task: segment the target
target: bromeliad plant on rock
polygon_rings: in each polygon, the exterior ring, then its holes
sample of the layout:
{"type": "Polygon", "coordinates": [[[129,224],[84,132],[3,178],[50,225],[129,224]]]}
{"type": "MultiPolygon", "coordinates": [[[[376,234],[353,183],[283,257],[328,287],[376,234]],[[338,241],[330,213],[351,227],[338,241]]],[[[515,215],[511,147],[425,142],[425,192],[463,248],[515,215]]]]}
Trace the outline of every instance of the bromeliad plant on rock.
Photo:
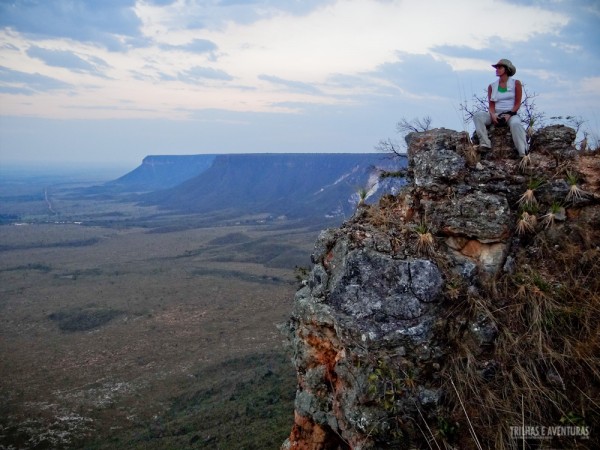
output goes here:
{"type": "Polygon", "coordinates": [[[560,215],[564,216],[564,209],[561,204],[557,202],[553,202],[549,209],[548,213],[541,217],[541,222],[544,228],[553,228],[558,216],[560,215]]]}
{"type": "Polygon", "coordinates": [[[522,206],[526,207],[533,206],[539,204],[535,196],[535,190],[542,186],[545,182],[541,179],[534,178],[529,181],[527,185],[527,189],[523,195],[519,198],[518,203],[522,206]]]}
{"type": "Polygon", "coordinates": [[[523,209],[520,214],[516,224],[515,230],[517,235],[521,236],[526,234],[535,232],[535,228],[537,224],[537,218],[535,214],[530,210],[523,209]]]}
{"type": "Polygon", "coordinates": [[[579,200],[581,200],[585,194],[585,192],[578,185],[579,180],[576,174],[572,172],[568,172],[566,175],[566,181],[570,187],[565,200],[567,202],[571,202],[574,204],[579,200]]]}

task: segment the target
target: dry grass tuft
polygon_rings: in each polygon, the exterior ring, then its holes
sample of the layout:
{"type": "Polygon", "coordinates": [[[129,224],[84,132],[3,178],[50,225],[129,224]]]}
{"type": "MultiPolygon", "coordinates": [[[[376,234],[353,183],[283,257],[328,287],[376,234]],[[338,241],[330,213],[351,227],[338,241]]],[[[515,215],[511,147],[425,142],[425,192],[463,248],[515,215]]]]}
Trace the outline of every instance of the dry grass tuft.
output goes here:
{"type": "Polygon", "coordinates": [[[384,196],[378,203],[367,210],[365,218],[367,222],[376,227],[385,231],[396,230],[403,227],[405,216],[402,206],[402,202],[398,199],[392,196],[384,196]]]}
{"type": "Polygon", "coordinates": [[[471,167],[475,166],[479,161],[480,160],[480,156],[477,150],[477,147],[475,146],[471,143],[470,143],[465,146],[464,151],[465,161],[466,159],[467,164],[471,167]]]}
{"type": "Polygon", "coordinates": [[[525,171],[531,167],[532,163],[531,157],[528,153],[528,155],[523,156],[520,161],[518,167],[521,172],[525,171]]]}
{"type": "Polygon", "coordinates": [[[489,448],[508,450],[540,448],[540,441],[526,442],[510,438],[510,426],[541,426],[575,425],[590,428],[592,435],[589,440],[564,436],[544,443],[554,448],[569,448],[588,449],[597,448],[598,437],[593,435],[600,425],[600,334],[597,330],[600,319],[600,252],[596,243],[600,241],[600,230],[566,225],[570,229],[562,234],[541,232],[534,237],[531,246],[520,248],[515,256],[515,271],[511,274],[505,274],[470,297],[465,307],[468,317],[487,317],[494,321],[499,333],[494,346],[484,353],[460,333],[454,334],[452,358],[446,367],[444,390],[450,395],[447,403],[452,415],[460,423],[462,448],[474,449],[485,442],[489,448]],[[483,377],[482,361],[494,364],[495,372],[491,378],[483,377]],[[532,253],[536,255],[536,265],[530,265],[532,253]]]}
{"type": "Polygon", "coordinates": [[[418,254],[425,256],[430,256],[435,252],[434,239],[432,234],[429,230],[426,224],[422,223],[416,227],[415,231],[417,235],[416,250],[418,254]]]}

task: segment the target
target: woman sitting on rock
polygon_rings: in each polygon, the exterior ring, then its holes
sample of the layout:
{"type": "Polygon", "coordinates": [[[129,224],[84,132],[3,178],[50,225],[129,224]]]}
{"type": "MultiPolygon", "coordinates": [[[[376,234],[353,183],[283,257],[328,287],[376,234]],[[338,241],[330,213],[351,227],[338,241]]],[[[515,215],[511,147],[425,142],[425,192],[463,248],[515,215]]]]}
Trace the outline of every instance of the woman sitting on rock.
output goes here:
{"type": "Polygon", "coordinates": [[[488,86],[488,90],[489,112],[481,111],[474,114],[473,119],[481,147],[491,149],[491,144],[486,127],[492,124],[497,125],[508,125],[510,129],[515,146],[521,158],[528,154],[528,148],[525,130],[517,113],[520,107],[522,99],[522,85],[520,81],[511,78],[516,72],[516,68],[509,59],[502,59],[496,64],[492,65],[496,70],[497,81],[488,86]]]}

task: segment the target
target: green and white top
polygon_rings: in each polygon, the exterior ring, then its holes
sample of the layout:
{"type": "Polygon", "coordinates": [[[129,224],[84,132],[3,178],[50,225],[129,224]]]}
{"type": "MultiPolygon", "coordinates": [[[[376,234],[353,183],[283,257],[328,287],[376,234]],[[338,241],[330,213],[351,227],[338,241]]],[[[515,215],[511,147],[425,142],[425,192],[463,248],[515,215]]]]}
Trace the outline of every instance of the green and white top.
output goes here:
{"type": "Polygon", "coordinates": [[[498,112],[511,111],[514,106],[516,91],[515,93],[515,88],[516,80],[509,78],[507,82],[506,89],[500,88],[498,80],[491,84],[491,92],[490,101],[495,102],[495,110],[498,112]]]}

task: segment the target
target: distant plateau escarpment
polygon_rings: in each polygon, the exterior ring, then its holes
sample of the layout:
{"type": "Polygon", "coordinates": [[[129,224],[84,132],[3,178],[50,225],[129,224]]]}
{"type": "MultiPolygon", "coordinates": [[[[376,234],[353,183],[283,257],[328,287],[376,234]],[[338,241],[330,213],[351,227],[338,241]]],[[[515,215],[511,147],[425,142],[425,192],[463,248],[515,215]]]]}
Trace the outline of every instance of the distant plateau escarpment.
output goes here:
{"type": "Polygon", "coordinates": [[[402,177],[385,175],[396,174],[406,166],[406,158],[391,158],[389,154],[376,153],[282,154],[238,154],[175,156],[147,156],[139,167],[127,174],[96,189],[95,194],[116,192],[134,194],[137,201],[145,205],[154,205],[164,209],[187,213],[202,213],[211,214],[219,211],[226,212],[230,215],[263,214],[276,218],[346,218],[352,215],[358,203],[362,200],[369,202],[376,201],[383,195],[396,193],[404,182],[402,177]]]}

